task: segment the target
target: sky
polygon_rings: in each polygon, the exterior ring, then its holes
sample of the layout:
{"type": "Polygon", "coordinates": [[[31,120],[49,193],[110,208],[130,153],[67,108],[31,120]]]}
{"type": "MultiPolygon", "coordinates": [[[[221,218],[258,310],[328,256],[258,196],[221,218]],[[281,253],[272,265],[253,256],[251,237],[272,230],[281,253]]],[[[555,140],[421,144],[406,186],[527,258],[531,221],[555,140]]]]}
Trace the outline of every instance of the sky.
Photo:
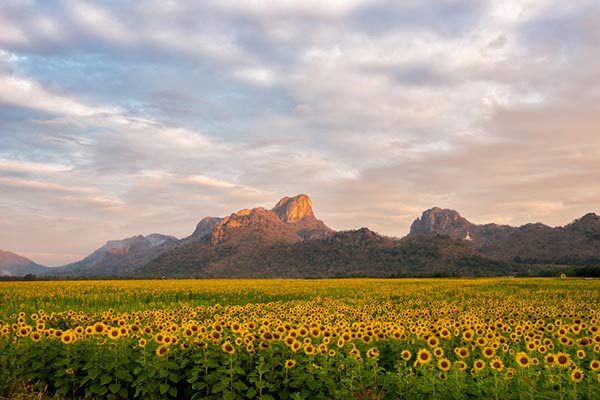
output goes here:
{"type": "Polygon", "coordinates": [[[335,230],[368,228],[385,235],[403,237],[414,219],[431,206],[455,209],[472,222],[520,225],[533,221],[560,227],[587,213],[600,209],[600,1],[383,0],[302,0],[104,1],[2,0],[0,10],[0,249],[20,254],[44,265],[59,265],[81,259],[109,240],[157,232],[182,238],[190,235],[198,221],[205,216],[225,216],[242,208],[271,207],[282,197],[305,193],[312,198],[315,215],[335,230]]]}

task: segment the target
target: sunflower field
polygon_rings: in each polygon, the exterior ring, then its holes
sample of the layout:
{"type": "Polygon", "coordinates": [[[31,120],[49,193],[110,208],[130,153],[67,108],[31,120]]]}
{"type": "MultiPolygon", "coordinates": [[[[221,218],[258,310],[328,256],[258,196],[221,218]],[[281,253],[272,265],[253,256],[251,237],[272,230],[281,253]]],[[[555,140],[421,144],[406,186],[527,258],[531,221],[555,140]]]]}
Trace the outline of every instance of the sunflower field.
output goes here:
{"type": "Polygon", "coordinates": [[[448,399],[478,398],[495,399],[600,399],[600,281],[564,279],[505,279],[472,279],[391,280],[379,279],[316,280],[235,280],[4,282],[0,284],[0,398],[101,399],[448,399]]]}

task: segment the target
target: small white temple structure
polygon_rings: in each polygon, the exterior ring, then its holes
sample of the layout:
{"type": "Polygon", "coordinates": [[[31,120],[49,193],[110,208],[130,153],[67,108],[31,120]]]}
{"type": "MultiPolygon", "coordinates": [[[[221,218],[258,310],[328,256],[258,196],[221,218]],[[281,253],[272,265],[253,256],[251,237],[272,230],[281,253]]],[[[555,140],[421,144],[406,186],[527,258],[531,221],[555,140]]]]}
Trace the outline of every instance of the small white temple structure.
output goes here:
{"type": "Polygon", "coordinates": [[[466,234],[466,236],[462,239],[466,241],[471,241],[473,240],[469,233],[468,228],[466,234]]]}

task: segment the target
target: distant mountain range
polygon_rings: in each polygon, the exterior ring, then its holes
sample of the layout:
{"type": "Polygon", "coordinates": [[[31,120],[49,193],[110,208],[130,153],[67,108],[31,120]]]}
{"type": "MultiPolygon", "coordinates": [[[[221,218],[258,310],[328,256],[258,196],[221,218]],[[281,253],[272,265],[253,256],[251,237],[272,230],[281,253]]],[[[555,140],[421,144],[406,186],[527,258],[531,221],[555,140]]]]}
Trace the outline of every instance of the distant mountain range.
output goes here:
{"type": "Polygon", "coordinates": [[[94,275],[123,275],[136,270],[172,247],[177,243],[177,238],[156,233],[146,236],[139,235],[121,240],[113,240],[109,241],[103,246],[87,257],[77,262],[65,265],[52,273],[63,276],[94,275]]]}
{"type": "Polygon", "coordinates": [[[47,277],[89,278],[93,277],[146,278],[219,278],[280,278],[331,277],[488,276],[553,273],[570,265],[600,266],[600,216],[588,214],[563,227],[552,228],[542,224],[528,224],[520,227],[492,224],[479,225],[471,223],[454,210],[435,208],[427,210],[413,222],[408,235],[401,239],[382,236],[366,228],[356,230],[335,232],[314,216],[311,199],[303,194],[294,197],[284,197],[270,210],[264,208],[244,209],[225,217],[204,217],[191,235],[180,240],[172,236],[154,234],[111,241],[80,261],[57,268],[43,267],[13,253],[0,251],[0,273],[13,276],[30,274],[47,277]]]}

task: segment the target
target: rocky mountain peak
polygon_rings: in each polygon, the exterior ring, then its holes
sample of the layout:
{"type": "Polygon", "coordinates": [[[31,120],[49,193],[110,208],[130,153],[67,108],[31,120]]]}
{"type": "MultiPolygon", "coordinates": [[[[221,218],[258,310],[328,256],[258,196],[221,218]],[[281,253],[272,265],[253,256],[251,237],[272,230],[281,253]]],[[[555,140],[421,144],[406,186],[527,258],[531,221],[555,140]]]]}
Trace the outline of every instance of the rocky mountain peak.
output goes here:
{"type": "Polygon", "coordinates": [[[273,212],[265,210],[263,207],[259,207],[251,209],[243,209],[224,218],[215,225],[211,235],[211,242],[213,245],[218,244],[229,238],[236,236],[233,231],[248,227],[252,228],[266,228],[272,226],[274,222],[281,224],[277,217],[273,212]]]}
{"type": "Polygon", "coordinates": [[[436,207],[434,207],[423,212],[422,216],[414,221],[411,226],[409,235],[433,234],[437,233],[444,234],[448,234],[454,236],[464,236],[468,228],[472,226],[470,222],[461,216],[457,211],[449,209],[443,209],[436,207]]]}
{"type": "Polygon", "coordinates": [[[312,202],[309,196],[301,194],[294,197],[284,197],[276,204],[272,211],[276,213],[283,222],[288,223],[295,223],[308,216],[311,217],[315,217],[312,208],[312,202]]]}

